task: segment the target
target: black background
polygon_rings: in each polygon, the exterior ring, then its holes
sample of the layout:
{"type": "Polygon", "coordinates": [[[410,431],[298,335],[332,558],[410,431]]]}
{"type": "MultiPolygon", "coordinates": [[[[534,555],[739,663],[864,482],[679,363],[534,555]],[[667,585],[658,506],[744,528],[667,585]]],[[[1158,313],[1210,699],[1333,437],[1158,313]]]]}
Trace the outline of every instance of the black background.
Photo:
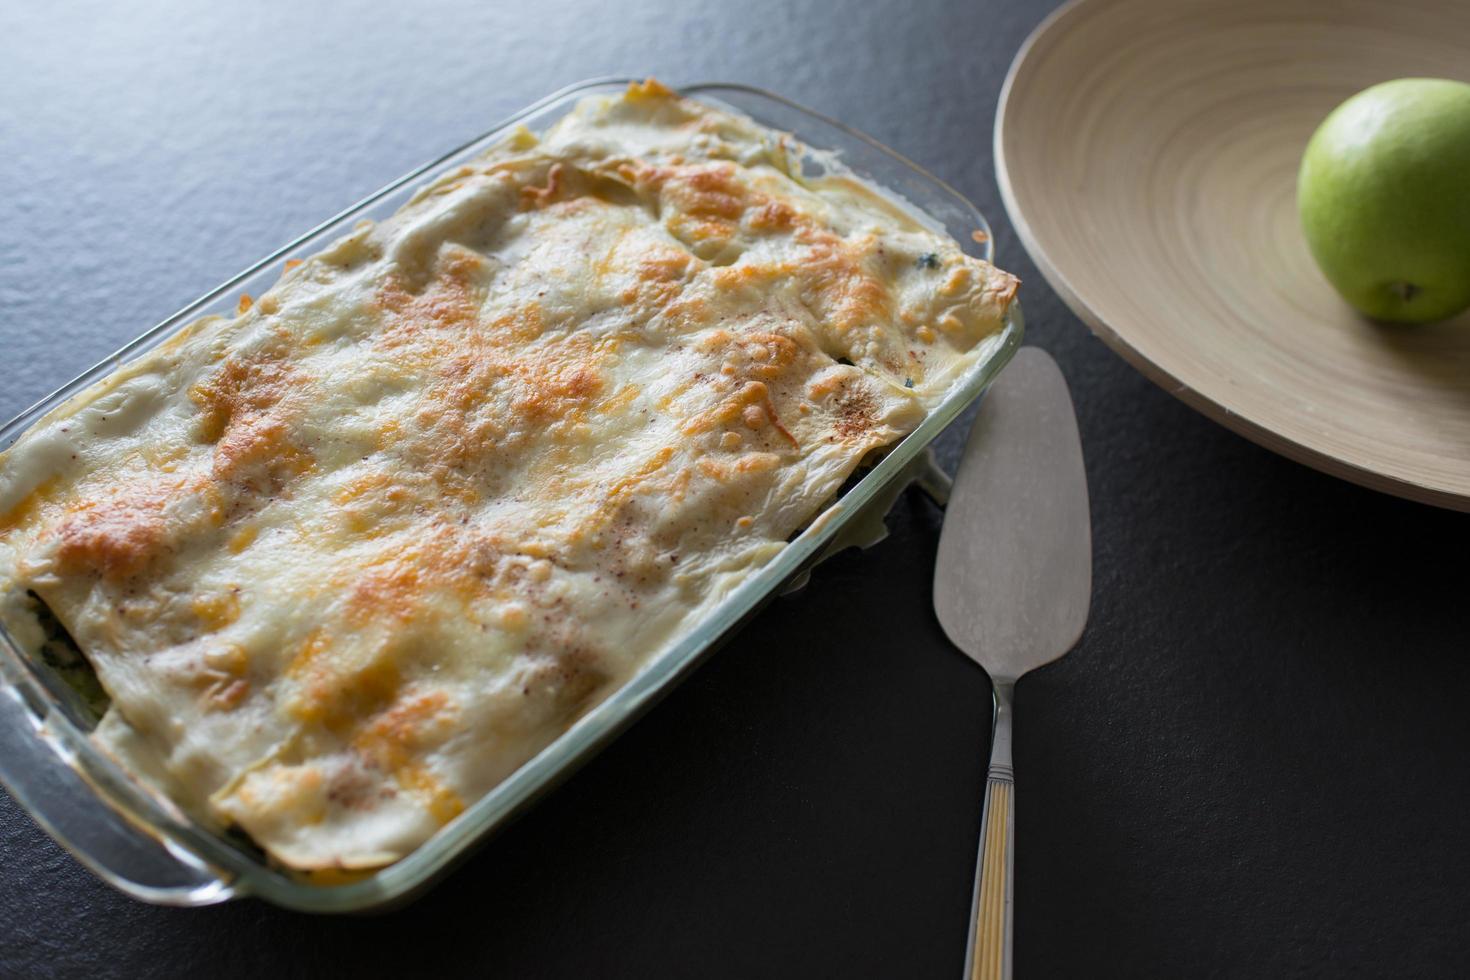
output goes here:
{"type": "MultiPolygon", "coordinates": [[[[998,199],[990,151],[994,107],[1009,59],[1050,6],[886,0],[856,6],[765,0],[736,3],[414,3],[53,3],[0,6],[0,415],[10,416],[220,280],[342,207],[552,90],[589,75],[654,73],[671,83],[725,79],[762,85],[874,134],[957,186],[993,219],[1000,264],[1022,276],[1030,339],[1057,356],[1075,392],[1091,484],[1096,560],[1092,621],[1076,652],[1019,684],[1016,971],[1023,976],[1466,975],[1470,889],[1466,560],[1470,520],[1348,486],[1267,453],[1198,416],[1124,366],[1061,305],[1018,245],[998,199]]],[[[962,959],[990,718],[984,675],[946,645],[928,604],[940,515],[914,496],[897,505],[888,542],[831,561],[803,594],[775,605],[603,755],[414,906],[383,917],[317,919],[249,902],[189,911],[148,907],[116,894],[79,867],[0,793],[0,974],[7,976],[262,976],[437,973],[512,976],[957,976],[962,959]]],[[[942,442],[950,466],[964,431],[959,425],[942,442]]]]}

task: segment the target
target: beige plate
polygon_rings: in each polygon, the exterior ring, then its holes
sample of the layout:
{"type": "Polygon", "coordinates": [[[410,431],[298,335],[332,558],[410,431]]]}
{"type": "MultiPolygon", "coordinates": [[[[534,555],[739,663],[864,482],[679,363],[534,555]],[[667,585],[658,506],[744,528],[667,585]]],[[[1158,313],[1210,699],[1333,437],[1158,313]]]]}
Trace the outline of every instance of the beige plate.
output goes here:
{"type": "Polygon", "coordinates": [[[1408,75],[1470,79],[1470,0],[1076,0],[1043,22],[1016,57],[1001,97],[995,136],[999,183],[1010,216],[1029,252],[1056,291],[1107,343],[1150,378],[1204,413],[1272,450],[1363,485],[1446,507],[1470,511],[1470,315],[1429,327],[1379,327],[1357,316],[1331,289],[1308,254],[1295,213],[1294,175],[1313,129],[1337,103],[1371,83],[1408,75]]]}

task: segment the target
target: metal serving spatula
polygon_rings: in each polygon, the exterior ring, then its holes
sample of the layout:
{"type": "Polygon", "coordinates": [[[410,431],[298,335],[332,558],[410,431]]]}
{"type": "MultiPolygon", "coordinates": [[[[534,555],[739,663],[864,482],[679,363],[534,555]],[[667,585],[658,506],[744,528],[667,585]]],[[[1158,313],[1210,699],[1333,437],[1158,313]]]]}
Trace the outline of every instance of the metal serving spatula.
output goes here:
{"type": "Polygon", "coordinates": [[[1019,676],[1062,656],[1078,641],[1087,619],[1091,588],[1091,542],[1087,488],[1076,418],[1065,380],[1052,358],[1038,348],[1021,349],[990,390],[971,431],[948,505],[939,547],[934,590],[935,608],[947,637],[988,672],[994,690],[995,720],[965,971],[966,980],[1010,978],[1014,849],[1014,777],[1012,765],[1012,697],[1019,676]]]}

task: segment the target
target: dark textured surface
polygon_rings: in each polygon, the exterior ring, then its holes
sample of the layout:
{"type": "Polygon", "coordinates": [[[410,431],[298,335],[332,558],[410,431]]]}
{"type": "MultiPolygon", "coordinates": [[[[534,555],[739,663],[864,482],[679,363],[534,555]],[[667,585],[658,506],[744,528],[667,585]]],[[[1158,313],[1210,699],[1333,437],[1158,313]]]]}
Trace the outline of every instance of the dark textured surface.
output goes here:
{"type": "MultiPolygon", "coordinates": [[[[1470,969],[1470,809],[1467,518],[1370,494],[1276,458],[1194,415],[1109,354],[1056,299],[1018,247],[998,200],[989,153],[994,107],[1007,62],[1048,4],[884,2],[853,6],[780,2],[608,4],[517,4],[4,4],[0,9],[0,414],[8,417],[238,268],[421,161],[482,131],[504,114],[572,80],[610,72],[753,82],[843,119],[899,148],[974,198],[996,225],[1000,262],[1023,277],[1031,340],[1055,353],[1074,388],[1091,482],[1097,569],[1092,624],[1072,656],[1022,681],[1018,694],[1018,976],[1465,975],[1470,969]]],[[[0,976],[19,977],[385,975],[955,977],[962,960],[988,725],[985,678],[945,643],[927,602],[939,517],[924,501],[901,501],[887,543],[831,562],[802,596],[779,602],[607,752],[415,906],[381,918],[313,919],[250,902],[194,911],[157,909],[120,897],[79,868],[0,793],[0,976]]]]}

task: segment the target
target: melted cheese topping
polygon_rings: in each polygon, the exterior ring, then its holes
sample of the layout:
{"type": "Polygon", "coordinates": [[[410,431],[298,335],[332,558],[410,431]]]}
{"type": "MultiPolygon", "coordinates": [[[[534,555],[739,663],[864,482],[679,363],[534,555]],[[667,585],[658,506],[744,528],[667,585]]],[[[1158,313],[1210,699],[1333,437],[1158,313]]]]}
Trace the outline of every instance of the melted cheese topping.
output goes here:
{"type": "Polygon", "coordinates": [[[423,189],[393,218],[357,230],[287,271],[272,290],[231,319],[206,318],[50,414],[0,458],[0,586],[5,621],[26,643],[40,643],[33,594],[48,605],[93,664],[112,702],[94,737],[129,768],[203,820],[242,829],[279,861],[296,869],[371,868],[400,858],[511,773],[707,613],[819,510],[864,456],[908,433],[978,357],[999,328],[1018,284],[852,177],[796,175],[778,135],[648,83],[584,102],[540,139],[525,131],[423,189]]]}

